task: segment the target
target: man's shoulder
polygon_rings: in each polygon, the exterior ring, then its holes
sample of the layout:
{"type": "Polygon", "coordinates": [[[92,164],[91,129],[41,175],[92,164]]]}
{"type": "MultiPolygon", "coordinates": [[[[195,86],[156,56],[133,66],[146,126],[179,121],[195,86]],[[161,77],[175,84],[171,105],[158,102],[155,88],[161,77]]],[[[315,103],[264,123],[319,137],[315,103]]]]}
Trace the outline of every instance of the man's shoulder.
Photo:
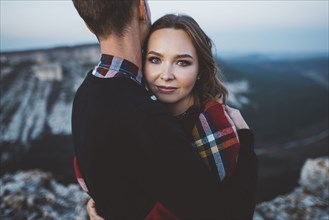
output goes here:
{"type": "Polygon", "coordinates": [[[114,99],[112,98],[120,99],[118,98],[125,99],[134,99],[134,97],[142,97],[147,98],[147,94],[144,88],[140,85],[135,82],[134,81],[124,77],[104,78],[100,78],[91,74],[91,72],[89,72],[84,79],[78,88],[76,92],[75,96],[81,96],[86,97],[86,94],[89,94],[91,96],[97,96],[97,100],[104,101],[101,99],[114,99]]]}

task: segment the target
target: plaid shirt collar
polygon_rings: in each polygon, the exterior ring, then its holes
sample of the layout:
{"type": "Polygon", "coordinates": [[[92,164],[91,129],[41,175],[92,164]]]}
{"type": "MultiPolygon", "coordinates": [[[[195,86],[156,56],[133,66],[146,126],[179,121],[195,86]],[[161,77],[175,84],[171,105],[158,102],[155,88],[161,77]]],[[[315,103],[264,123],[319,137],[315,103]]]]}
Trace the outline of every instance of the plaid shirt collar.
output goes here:
{"type": "Polygon", "coordinates": [[[143,78],[142,77],[142,73],[135,64],[134,64],[129,61],[115,56],[104,54],[102,54],[98,65],[93,68],[92,74],[97,77],[104,78],[121,77],[125,77],[130,79],[134,81],[143,86],[144,86],[143,78]]]}

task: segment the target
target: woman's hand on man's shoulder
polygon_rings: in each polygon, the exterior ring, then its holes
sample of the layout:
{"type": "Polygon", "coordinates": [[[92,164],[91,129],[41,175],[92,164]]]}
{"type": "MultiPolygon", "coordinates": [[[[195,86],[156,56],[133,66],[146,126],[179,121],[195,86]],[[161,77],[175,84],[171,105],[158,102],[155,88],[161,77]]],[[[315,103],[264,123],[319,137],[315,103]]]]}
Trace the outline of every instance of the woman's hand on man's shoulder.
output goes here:
{"type": "Polygon", "coordinates": [[[229,116],[238,130],[243,129],[249,129],[249,127],[248,125],[242,116],[239,110],[231,107],[227,105],[225,105],[225,110],[226,112],[229,116]]]}

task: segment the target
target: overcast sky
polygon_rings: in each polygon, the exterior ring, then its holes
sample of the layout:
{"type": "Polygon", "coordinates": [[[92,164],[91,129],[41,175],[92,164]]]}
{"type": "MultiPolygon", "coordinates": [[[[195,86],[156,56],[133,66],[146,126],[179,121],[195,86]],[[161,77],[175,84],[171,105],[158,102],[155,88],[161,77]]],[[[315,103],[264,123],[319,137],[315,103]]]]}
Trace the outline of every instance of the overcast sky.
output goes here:
{"type": "MultiPolygon", "coordinates": [[[[214,42],[218,53],[257,53],[286,52],[292,53],[309,52],[328,52],[329,25],[328,0],[318,0],[300,1],[296,0],[276,1],[265,0],[251,1],[247,0],[241,1],[227,1],[219,0],[215,1],[161,0],[150,0],[150,5],[153,21],[166,13],[184,13],[190,15],[195,19],[214,42]]],[[[96,39],[87,29],[79,16],[70,0],[1,0],[1,51],[18,50],[82,44],[87,43],[97,43],[96,39]]]]}

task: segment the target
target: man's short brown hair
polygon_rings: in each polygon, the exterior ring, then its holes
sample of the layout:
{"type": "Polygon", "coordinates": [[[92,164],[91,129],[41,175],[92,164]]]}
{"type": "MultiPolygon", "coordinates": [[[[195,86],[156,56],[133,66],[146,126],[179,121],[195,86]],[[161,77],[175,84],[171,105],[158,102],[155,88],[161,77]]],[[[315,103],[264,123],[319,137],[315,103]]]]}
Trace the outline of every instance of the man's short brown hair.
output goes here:
{"type": "Polygon", "coordinates": [[[114,33],[120,36],[124,35],[124,32],[127,26],[132,19],[134,11],[133,9],[138,5],[138,0],[73,0],[73,4],[81,17],[85,22],[93,33],[99,38],[106,38],[110,34],[114,33]]]}

